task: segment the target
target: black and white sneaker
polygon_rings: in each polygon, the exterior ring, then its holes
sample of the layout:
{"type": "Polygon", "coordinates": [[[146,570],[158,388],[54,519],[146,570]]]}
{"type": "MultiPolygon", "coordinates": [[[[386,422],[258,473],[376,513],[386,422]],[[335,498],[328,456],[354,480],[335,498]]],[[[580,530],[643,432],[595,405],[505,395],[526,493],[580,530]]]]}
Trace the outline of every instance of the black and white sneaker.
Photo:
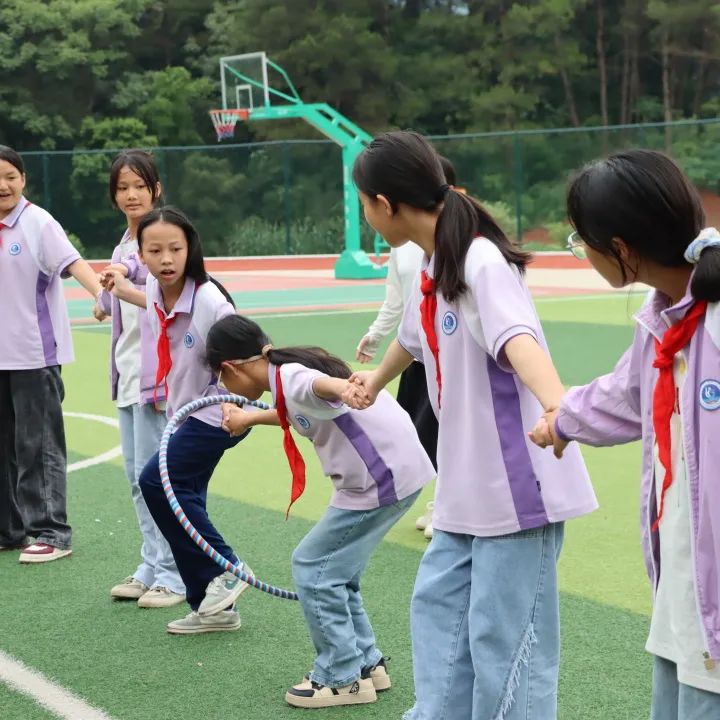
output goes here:
{"type": "Polygon", "coordinates": [[[377,698],[376,692],[371,679],[367,677],[356,681],[346,686],[337,688],[331,688],[307,679],[289,689],[285,695],[286,702],[292,706],[306,708],[320,708],[344,705],[363,704],[375,702],[377,698]]]}
{"type": "Polygon", "coordinates": [[[372,680],[374,688],[377,692],[385,691],[391,688],[391,682],[386,663],[391,658],[387,657],[383,657],[375,666],[363,668],[361,676],[363,678],[369,678],[372,680]]]}

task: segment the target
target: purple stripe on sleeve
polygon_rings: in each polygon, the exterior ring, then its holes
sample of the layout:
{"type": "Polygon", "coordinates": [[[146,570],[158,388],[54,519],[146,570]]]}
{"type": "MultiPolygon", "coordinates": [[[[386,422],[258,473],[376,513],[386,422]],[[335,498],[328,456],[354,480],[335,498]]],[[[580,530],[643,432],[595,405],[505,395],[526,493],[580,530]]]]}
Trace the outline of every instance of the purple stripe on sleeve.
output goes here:
{"type": "Polygon", "coordinates": [[[41,336],[46,366],[49,367],[57,365],[57,349],[52,322],[46,296],[46,292],[50,282],[50,277],[40,271],[38,278],[36,288],[36,306],[39,330],[41,336]]]}
{"type": "Polygon", "coordinates": [[[525,529],[547,524],[548,520],[538,481],[530,458],[524,431],[519,397],[513,374],[501,370],[492,357],[487,355],[487,365],[496,424],[502,451],[503,459],[520,528],[525,529]]]}
{"type": "Polygon", "coordinates": [[[343,432],[360,456],[378,487],[378,500],[381,507],[398,502],[392,471],[387,466],[370,439],[349,411],[334,418],[334,423],[343,432]]]}

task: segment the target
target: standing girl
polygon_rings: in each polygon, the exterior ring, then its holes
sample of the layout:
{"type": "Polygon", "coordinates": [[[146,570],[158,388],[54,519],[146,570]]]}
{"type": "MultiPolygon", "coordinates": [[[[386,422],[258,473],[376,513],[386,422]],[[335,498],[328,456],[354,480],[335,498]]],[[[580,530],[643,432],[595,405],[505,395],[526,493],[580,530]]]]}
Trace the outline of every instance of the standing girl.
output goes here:
{"type": "Polygon", "coordinates": [[[19,562],[38,563],[56,560],[71,555],[71,529],[67,522],[66,503],[66,477],[67,457],[61,404],[64,397],[61,366],[74,360],[69,320],[63,294],[62,278],[73,276],[95,299],[100,295],[101,287],[94,272],[73,246],[60,226],[49,213],[28,201],[23,195],[26,179],[23,160],[12,148],[0,146],[0,325],[3,335],[0,345],[0,550],[21,549],[19,562]]]}
{"type": "Polygon", "coordinates": [[[232,434],[243,433],[256,424],[280,425],[284,432],[284,445],[293,474],[291,504],[301,495],[305,484],[305,465],[290,432],[290,427],[309,438],[335,488],[329,509],[293,552],[293,576],[316,652],[313,670],[303,681],[286,691],[286,701],[293,706],[311,708],[374,702],[377,690],[389,689],[391,683],[360,594],[360,581],[371,554],[389,530],[411,506],[423,486],[434,477],[434,470],[406,413],[387,392],[381,393],[374,408],[363,412],[347,409],[339,399],[349,386],[350,368],[341,360],[316,347],[274,348],[258,325],[245,317],[227,316],[210,329],[207,345],[208,362],[229,390],[254,400],[271,390],[276,409],[260,412],[246,412],[234,406],[226,406],[224,427],[232,434]]]}
{"type": "MultiPolygon", "coordinates": [[[[391,248],[389,257],[385,299],[376,318],[358,345],[355,358],[363,364],[373,359],[382,340],[399,326],[403,313],[412,293],[413,285],[418,279],[424,253],[421,247],[409,240],[403,244],[391,248]]],[[[438,424],[429,399],[423,363],[413,362],[401,373],[397,396],[398,403],[406,410],[412,419],[424,448],[436,468],[438,424]]],[[[434,502],[427,502],[425,512],[416,522],[416,527],[424,532],[426,538],[432,538],[432,513],[434,502]]],[[[446,182],[451,186],[455,186],[457,181],[454,167],[448,158],[439,156],[446,182]]]]}
{"type": "MultiPolygon", "coordinates": [[[[148,268],[146,295],[133,286],[140,268],[137,256],[131,256],[109,270],[113,292],[119,298],[146,307],[157,346],[158,364],[155,384],[165,389],[168,418],[189,401],[218,393],[217,381],[205,364],[205,348],[208,331],[217,320],[235,312],[230,296],[206,274],[200,240],[197,231],[186,217],[176,209],[166,207],[153,210],[142,218],[137,229],[139,256],[148,268]]],[[[163,491],[156,451],[141,473],[139,483],[148,508],[171,548],[185,587],[191,614],[167,625],[168,633],[183,634],[235,630],[240,627],[240,616],[234,609],[234,601],[248,585],[231,573],[225,572],[194,543],[177,520],[163,491]]],[[[218,405],[199,410],[187,419],[171,437],[167,452],[168,468],[176,496],[190,521],[212,546],[230,562],[238,564],[238,558],[209,520],[206,507],[208,483],[217,464],[226,450],[236,445],[242,438],[229,436],[222,428],[222,410],[218,405]]],[[[250,575],[249,567],[239,564],[250,575]]]]}
{"type": "MultiPolygon", "coordinates": [[[[185,588],[174,561],[170,547],[152,518],[139,487],[139,476],[151,456],[157,451],[166,422],[164,387],[156,388],[157,357],[146,310],[122,301],[105,290],[97,306],[104,315],[112,315],[111,374],[111,392],[118,409],[122,447],[126,471],[142,537],[141,555],[142,561],[133,574],[110,590],[112,598],[137,600],[139,607],[166,607],[184,602],[185,588]]],[[[131,150],[118,154],[111,167],[109,187],[111,203],[127,216],[127,229],[112,255],[112,263],[118,263],[138,251],[137,230],[140,220],[153,209],[161,194],[160,181],[153,156],[141,150],[131,150]]],[[[136,282],[144,287],[147,274],[146,266],[141,266],[136,282]]]]}
{"type": "Polygon", "coordinates": [[[405,716],[414,720],[549,720],[555,717],[559,658],[559,608],[556,564],[562,544],[564,521],[590,512],[598,506],[578,450],[559,465],[532,445],[524,430],[536,410],[556,408],[564,391],[550,358],[523,274],[529,256],[515,247],[477,202],[447,185],[436,152],[419,134],[395,131],[376,138],[357,159],[353,172],[368,222],[393,246],[409,238],[424,250],[423,270],[397,336],[377,370],[354,375],[357,392],[346,397],[358,407],[373,401],[379,390],[417,358],[425,363],[431,401],[439,420],[438,476],[433,517],[433,539],[419,567],[411,608],[416,705],[405,716]],[[364,404],[356,396],[361,391],[368,395],[364,404]]]}
{"type": "Polygon", "coordinates": [[[543,446],[552,442],[560,456],[570,440],[606,447],[643,438],[643,470],[641,486],[642,542],[654,599],[647,649],[654,657],[651,720],[703,720],[720,717],[720,572],[718,539],[720,535],[720,337],[720,235],[714,228],[703,230],[704,214],[699,195],[670,158],[653,151],[631,149],[585,167],[569,185],[568,215],[576,231],[569,240],[572,251],[589,262],[615,288],[637,281],[655,288],[636,317],[637,325],[633,343],[610,374],[568,391],[559,408],[540,422],[532,436],[543,446]]]}

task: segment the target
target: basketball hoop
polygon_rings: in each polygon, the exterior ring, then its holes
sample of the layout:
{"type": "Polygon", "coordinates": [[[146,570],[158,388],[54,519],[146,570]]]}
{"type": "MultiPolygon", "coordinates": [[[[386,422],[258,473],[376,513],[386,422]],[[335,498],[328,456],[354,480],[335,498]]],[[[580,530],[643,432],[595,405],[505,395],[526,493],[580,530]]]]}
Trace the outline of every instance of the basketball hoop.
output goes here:
{"type": "Polygon", "coordinates": [[[242,108],[243,109],[222,109],[210,110],[209,114],[213,123],[217,136],[218,142],[224,139],[233,138],[236,124],[240,120],[247,121],[251,110],[242,108]]]}

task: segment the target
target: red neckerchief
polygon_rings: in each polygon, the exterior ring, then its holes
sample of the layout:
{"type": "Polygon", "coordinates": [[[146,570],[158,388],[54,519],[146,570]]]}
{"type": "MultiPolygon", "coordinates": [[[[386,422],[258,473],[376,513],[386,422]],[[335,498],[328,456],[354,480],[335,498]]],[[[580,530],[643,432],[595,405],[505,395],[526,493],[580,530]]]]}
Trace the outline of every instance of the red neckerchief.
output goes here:
{"type": "Polygon", "coordinates": [[[653,426],[658,447],[659,459],[665,470],[658,515],[652,529],[656,531],[663,514],[665,494],[673,482],[671,452],[671,420],[676,398],[676,391],[673,372],[674,357],[689,341],[695,332],[700,319],[704,315],[707,305],[706,301],[698,301],[682,320],[673,325],[665,332],[662,341],[655,340],[656,357],[652,366],[659,369],[659,376],[654,389],[653,402],[653,426]]]}
{"type": "Polygon", "coordinates": [[[421,323],[431,352],[434,358],[436,367],[436,380],[438,388],[438,408],[440,408],[441,396],[441,387],[442,383],[439,356],[439,351],[438,340],[435,328],[435,320],[437,309],[437,300],[434,280],[428,276],[424,269],[421,273],[421,285],[422,299],[420,307],[420,313],[421,323]]]}
{"type": "Polygon", "coordinates": [[[177,314],[167,318],[156,302],[154,305],[160,324],[160,333],[157,344],[157,349],[158,363],[156,375],[153,402],[157,404],[157,389],[162,381],[164,386],[166,400],[169,398],[167,380],[167,378],[172,367],[172,359],[170,351],[170,342],[168,334],[168,327],[176,320],[177,314]]]}
{"type": "Polygon", "coordinates": [[[306,481],[305,464],[302,456],[292,436],[287,416],[287,410],[282,385],[280,366],[277,366],[275,375],[276,387],[275,407],[279,417],[281,427],[284,435],[283,446],[292,474],[292,486],[290,503],[286,512],[286,520],[289,515],[290,509],[294,503],[304,492],[306,481]]]}

